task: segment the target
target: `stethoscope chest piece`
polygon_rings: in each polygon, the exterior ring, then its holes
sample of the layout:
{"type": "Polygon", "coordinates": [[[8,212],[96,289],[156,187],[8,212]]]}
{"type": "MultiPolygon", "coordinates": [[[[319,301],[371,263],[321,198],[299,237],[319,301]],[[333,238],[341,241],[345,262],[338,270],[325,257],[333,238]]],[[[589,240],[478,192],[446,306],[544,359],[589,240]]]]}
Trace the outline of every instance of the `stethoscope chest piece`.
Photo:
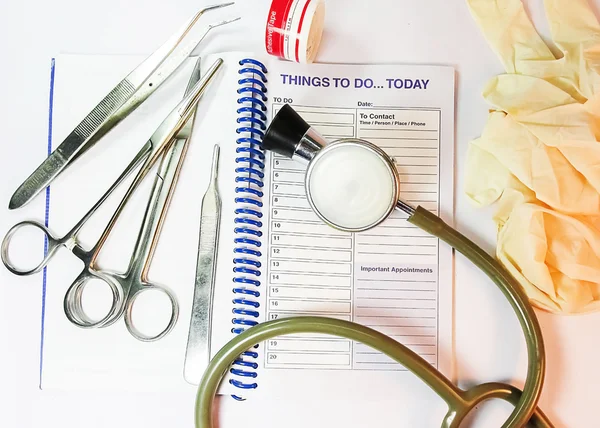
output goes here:
{"type": "Polygon", "coordinates": [[[280,155],[308,164],[305,180],[305,187],[307,199],[315,214],[325,223],[337,229],[348,232],[361,232],[372,228],[383,222],[392,212],[398,203],[400,188],[399,174],[393,161],[382,149],[367,141],[359,139],[342,139],[330,143],[305,121],[292,107],[287,104],[279,108],[263,139],[263,147],[280,155]]]}
{"type": "Polygon", "coordinates": [[[360,232],[376,226],[384,221],[394,209],[397,203],[400,189],[398,172],[392,160],[378,147],[364,140],[348,139],[334,142],[319,150],[309,163],[305,181],[306,196],[312,209],[322,221],[339,230],[350,232],[360,232]]]}

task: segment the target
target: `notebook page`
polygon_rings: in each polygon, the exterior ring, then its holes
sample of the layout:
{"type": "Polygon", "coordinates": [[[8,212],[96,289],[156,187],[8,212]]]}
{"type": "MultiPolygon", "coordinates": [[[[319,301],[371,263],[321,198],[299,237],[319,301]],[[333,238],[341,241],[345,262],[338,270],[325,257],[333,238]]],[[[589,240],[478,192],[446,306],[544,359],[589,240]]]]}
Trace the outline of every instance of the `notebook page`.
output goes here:
{"type": "MultiPolygon", "coordinates": [[[[324,224],[310,209],[304,193],[305,165],[274,155],[270,161],[268,244],[266,320],[299,315],[321,315],[354,321],[376,329],[405,344],[437,368],[448,373],[451,355],[452,295],[452,249],[407,222],[405,214],[397,211],[383,224],[372,230],[355,234],[340,232],[324,224]]],[[[401,180],[401,197],[412,204],[421,206],[451,222],[453,209],[453,152],[454,70],[446,67],[407,66],[316,65],[308,66],[272,61],[270,73],[269,97],[272,102],[270,112],[274,116],[283,103],[289,103],[329,141],[344,138],[360,138],[373,142],[386,151],[396,161],[401,180]]],[[[363,345],[340,339],[302,336],[268,341],[264,362],[265,369],[303,369],[406,370],[387,357],[363,345]]]]}
{"type": "MultiPolygon", "coordinates": [[[[452,250],[408,224],[401,213],[396,213],[376,229],[358,234],[341,233],[322,223],[309,208],[303,188],[304,165],[267,153],[264,182],[261,272],[258,321],[301,315],[325,316],[354,321],[380,330],[405,344],[447,375],[451,375],[452,340],[452,250]]],[[[248,57],[260,60],[268,67],[268,115],[270,119],[284,103],[289,103],[328,139],[355,137],[367,139],[385,149],[398,163],[402,180],[403,198],[431,210],[451,223],[453,208],[453,154],[454,74],[451,68],[438,67],[293,64],[261,56],[232,53],[224,55],[227,65],[218,92],[223,105],[236,105],[239,60],[248,57]],[[420,89],[401,90],[396,79],[412,79],[413,85],[418,77],[420,89]],[[383,88],[353,88],[357,79],[371,79],[383,88]],[[341,79],[336,89],[333,79],[348,75],[349,87],[341,79]]],[[[231,373],[221,387],[221,393],[260,398],[307,391],[318,384],[323,394],[340,392],[357,383],[367,385],[377,381],[379,393],[397,391],[398,380],[409,386],[419,382],[400,365],[361,344],[329,336],[299,335],[272,339],[253,350],[259,358],[247,360],[258,364],[257,377],[241,381],[258,383],[257,390],[241,391],[229,384],[231,373]]],[[[234,197],[225,198],[213,318],[212,355],[234,336],[232,283],[233,253],[222,245],[234,240],[234,197]]],[[[213,113],[200,129],[205,136],[234,141],[238,138],[235,109],[213,113]]],[[[221,156],[225,165],[235,165],[235,153],[232,148],[221,156]]],[[[223,193],[231,196],[232,185],[224,184],[223,193]]],[[[231,166],[227,180],[235,182],[231,166]]]]}

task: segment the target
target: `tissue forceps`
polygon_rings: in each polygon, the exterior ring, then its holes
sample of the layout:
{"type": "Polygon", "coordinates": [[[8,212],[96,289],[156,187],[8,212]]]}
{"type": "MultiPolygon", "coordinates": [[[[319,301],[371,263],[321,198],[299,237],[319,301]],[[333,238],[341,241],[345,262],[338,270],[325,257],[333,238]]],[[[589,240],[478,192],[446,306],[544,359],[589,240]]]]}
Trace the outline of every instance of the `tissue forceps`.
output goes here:
{"type": "Polygon", "coordinates": [[[124,314],[126,326],[132,335],[142,341],[158,340],[169,332],[176,321],[178,309],[174,296],[162,287],[148,284],[146,277],[166,207],[170,198],[169,182],[174,183],[183,153],[187,145],[180,142],[182,138],[188,139],[191,132],[191,118],[195,112],[197,103],[208,85],[224,62],[219,58],[211,67],[203,78],[199,80],[199,60],[196,65],[185,97],[167,117],[110,188],[99,200],[67,234],[60,238],[55,238],[44,225],[37,222],[29,221],[21,222],[9,230],[2,244],[1,255],[5,266],[13,273],[20,275],[28,275],[38,272],[45,266],[60,247],[65,246],[84,263],[84,268],[68,290],[64,299],[64,310],[69,321],[81,328],[105,327],[114,323],[124,314]],[[165,153],[149,202],[148,209],[127,271],[123,276],[98,269],[95,264],[97,258],[117,219],[132,195],[152,167],[165,153]],[[133,304],[139,293],[151,289],[156,289],[165,293],[171,301],[172,309],[172,316],[166,329],[156,336],[146,336],[134,328],[131,318],[133,304]],[[46,256],[38,266],[30,270],[20,270],[11,264],[8,253],[9,242],[16,231],[28,225],[41,230],[47,236],[48,248],[46,256]],[[88,251],[81,247],[77,240],[77,235],[86,223],[109,196],[143,159],[145,160],[95,245],[88,251]],[[101,280],[110,288],[112,295],[112,307],[102,319],[95,320],[87,315],[82,304],[82,296],[85,286],[93,279],[101,280]]]}
{"type": "Polygon", "coordinates": [[[16,209],[31,201],[39,192],[45,188],[66,168],[141,104],[171,75],[178,70],[185,60],[213,28],[238,20],[238,18],[210,25],[200,37],[190,41],[186,46],[173,53],[204,13],[234,4],[234,2],[205,7],[199,11],[175,33],[158,49],[132,71],[111,90],[75,128],[47,159],[22,183],[12,196],[9,205],[9,209],[16,209]]]}

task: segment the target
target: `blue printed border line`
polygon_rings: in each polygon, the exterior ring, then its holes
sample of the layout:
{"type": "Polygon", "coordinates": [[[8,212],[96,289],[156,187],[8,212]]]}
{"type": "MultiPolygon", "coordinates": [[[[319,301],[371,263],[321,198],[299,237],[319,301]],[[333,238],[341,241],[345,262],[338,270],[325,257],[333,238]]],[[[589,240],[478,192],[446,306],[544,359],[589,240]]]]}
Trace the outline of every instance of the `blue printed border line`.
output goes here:
{"type": "MultiPolygon", "coordinates": [[[[55,75],[55,57],[51,59],[50,79],[49,100],[48,115],[48,126],[47,149],[47,155],[49,156],[52,151],[52,134],[53,112],[54,91],[55,75]]],[[[47,273],[47,267],[43,267],[43,272],[42,295],[41,325],[40,354],[39,388],[42,389],[43,356],[44,342],[45,315],[46,297],[47,273]]],[[[48,227],[49,221],[50,185],[46,189],[45,216],[45,226],[48,227]]],[[[44,242],[44,256],[46,256],[48,249],[48,241],[46,236],[44,242]]]]}

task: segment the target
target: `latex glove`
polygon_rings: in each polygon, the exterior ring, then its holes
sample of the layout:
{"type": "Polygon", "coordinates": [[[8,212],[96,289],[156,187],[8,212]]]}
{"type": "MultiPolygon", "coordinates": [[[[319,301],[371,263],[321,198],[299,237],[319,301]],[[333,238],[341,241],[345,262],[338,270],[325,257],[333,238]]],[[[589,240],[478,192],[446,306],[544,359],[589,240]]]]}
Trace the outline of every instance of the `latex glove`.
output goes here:
{"type": "MultiPolygon", "coordinates": [[[[499,228],[496,256],[522,285],[532,304],[541,309],[555,313],[574,314],[600,310],[600,216],[570,216],[558,213],[537,200],[534,193],[487,152],[478,148],[479,138],[470,149],[477,152],[469,155],[470,160],[478,159],[486,162],[486,172],[483,180],[471,180],[475,194],[497,201],[497,209],[494,219],[499,228]]],[[[501,113],[493,113],[501,121],[507,117],[501,113]]]]}
{"type": "Polygon", "coordinates": [[[486,100],[501,111],[491,112],[481,138],[472,142],[467,161],[467,194],[479,205],[493,203],[506,187],[506,176],[512,174],[533,191],[538,199],[553,208],[568,213],[593,215],[600,212],[600,146],[589,125],[591,117],[584,104],[578,103],[566,93],[542,79],[519,75],[501,75],[490,82],[483,93],[486,100]],[[481,186],[487,182],[491,186],[486,189],[481,186]],[[483,157],[477,150],[485,152],[487,157],[483,157]],[[497,164],[504,166],[503,172],[497,164]]]}
{"type": "MultiPolygon", "coordinates": [[[[546,10],[554,40],[565,56],[557,60],[539,36],[527,16],[520,0],[466,0],[472,13],[492,47],[498,54],[509,74],[492,79],[485,89],[484,96],[495,109],[508,113],[509,117],[502,121],[492,115],[482,138],[476,144],[496,159],[510,172],[531,189],[543,203],[564,212],[590,214],[598,212],[600,197],[600,100],[592,95],[600,86],[600,77],[596,71],[599,56],[600,26],[586,0],[545,0],[546,10]]],[[[499,168],[481,160],[476,150],[469,150],[468,167],[476,169],[467,173],[467,195],[478,204],[494,202],[489,196],[502,194],[502,188],[479,189],[484,193],[477,194],[471,181],[481,181],[483,175],[488,176],[483,181],[498,185],[505,178],[489,178],[491,171],[497,173],[499,168]]]]}
{"type": "Polygon", "coordinates": [[[600,216],[584,217],[564,215],[535,204],[528,203],[518,205],[498,235],[497,257],[517,279],[524,288],[532,304],[545,310],[557,313],[582,313],[600,310],[600,216]]]}
{"type": "Polygon", "coordinates": [[[600,309],[598,246],[600,239],[597,225],[600,212],[600,101],[596,94],[600,88],[599,65],[600,26],[585,0],[546,0],[545,4],[553,38],[564,56],[557,60],[537,33],[527,17],[520,0],[467,0],[473,14],[484,34],[501,59],[508,74],[493,79],[485,88],[484,97],[497,111],[492,112],[481,138],[472,142],[468,151],[466,186],[467,195],[480,206],[498,201],[498,210],[494,218],[499,228],[497,256],[521,283],[534,305],[553,312],[577,313],[600,309]]]}
{"type": "Polygon", "coordinates": [[[525,75],[542,78],[562,89],[580,102],[584,102],[595,95],[600,88],[600,77],[598,73],[600,64],[600,25],[586,0],[545,0],[544,3],[553,41],[561,51],[562,57],[557,59],[538,34],[528,17],[520,0],[466,0],[475,20],[486,38],[501,60],[507,73],[525,75]]]}

